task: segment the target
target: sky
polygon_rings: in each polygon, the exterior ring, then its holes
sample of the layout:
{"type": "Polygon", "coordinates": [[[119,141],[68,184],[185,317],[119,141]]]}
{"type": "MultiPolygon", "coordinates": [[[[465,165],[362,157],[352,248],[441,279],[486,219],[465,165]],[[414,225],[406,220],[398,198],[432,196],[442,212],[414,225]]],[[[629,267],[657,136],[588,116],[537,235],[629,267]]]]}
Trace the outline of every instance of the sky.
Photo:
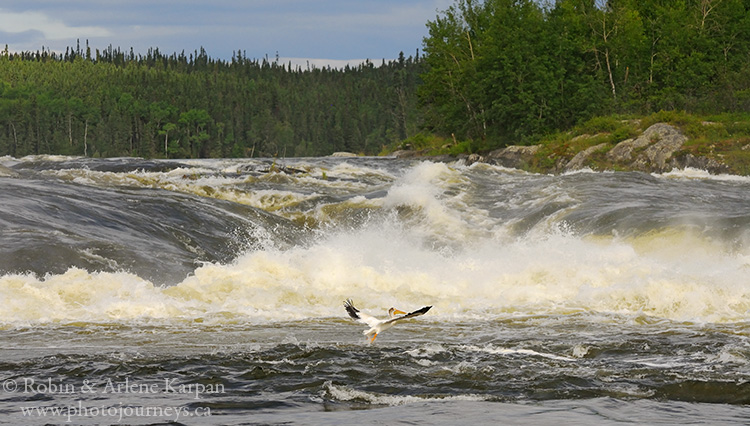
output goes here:
{"type": "Polygon", "coordinates": [[[63,53],[68,46],[75,47],[78,38],[83,48],[87,39],[91,48],[103,50],[110,44],[127,52],[132,47],[137,54],[145,54],[151,46],[166,54],[184,51],[188,55],[203,46],[210,57],[228,60],[240,49],[249,58],[274,60],[278,56],[281,61],[320,66],[340,66],[368,59],[377,64],[383,59],[396,59],[401,51],[408,57],[422,47],[422,40],[427,34],[426,23],[453,4],[455,0],[97,0],[3,0],[0,5],[0,49],[7,45],[11,51],[37,51],[43,47],[63,53]]]}

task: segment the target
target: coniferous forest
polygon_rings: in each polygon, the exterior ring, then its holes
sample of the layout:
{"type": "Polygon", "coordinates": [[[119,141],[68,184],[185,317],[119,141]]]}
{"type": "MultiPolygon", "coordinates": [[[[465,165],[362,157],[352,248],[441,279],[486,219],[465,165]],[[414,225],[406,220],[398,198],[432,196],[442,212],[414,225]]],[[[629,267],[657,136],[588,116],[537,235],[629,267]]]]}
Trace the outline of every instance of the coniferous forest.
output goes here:
{"type": "Polygon", "coordinates": [[[327,155],[339,151],[374,154],[381,150],[384,143],[402,139],[416,131],[416,89],[421,67],[419,57],[406,57],[376,65],[370,62],[342,69],[312,67],[304,69],[265,58],[261,60],[249,59],[238,51],[230,61],[214,60],[202,49],[191,54],[164,55],[155,48],[143,56],[113,48],[100,51],[79,45],[61,54],[45,50],[15,54],[5,51],[0,60],[0,155],[58,154],[96,156],[134,156],[168,158],[291,156],[327,155]]]}
{"type": "Polygon", "coordinates": [[[647,114],[665,109],[697,113],[750,112],[750,0],[460,0],[428,22],[423,54],[341,69],[291,66],[275,60],[247,58],[238,50],[230,61],[213,59],[203,49],[187,54],[163,54],[156,48],[143,55],[110,47],[102,51],[79,45],[61,54],[46,50],[0,54],[0,155],[57,154],[96,156],[134,156],[170,158],[327,155],[340,150],[375,155],[384,146],[424,132],[460,140],[479,141],[474,145],[489,148],[532,141],[543,135],[561,131],[596,116],[618,114],[647,114]]]}

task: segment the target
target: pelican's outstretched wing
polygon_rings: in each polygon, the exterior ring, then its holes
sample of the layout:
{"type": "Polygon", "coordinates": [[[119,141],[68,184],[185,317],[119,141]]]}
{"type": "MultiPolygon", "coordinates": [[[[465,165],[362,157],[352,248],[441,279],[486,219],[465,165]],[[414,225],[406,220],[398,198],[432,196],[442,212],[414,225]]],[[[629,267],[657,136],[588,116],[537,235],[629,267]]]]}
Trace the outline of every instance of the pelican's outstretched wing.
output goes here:
{"type": "MultiPolygon", "coordinates": [[[[389,319],[381,320],[361,312],[354,306],[350,298],[343,303],[345,308],[350,317],[360,322],[362,322],[370,326],[370,329],[363,332],[366,336],[373,336],[369,339],[371,344],[378,335],[378,334],[394,326],[397,322],[422,315],[429,311],[432,306],[426,306],[416,311],[389,319]]],[[[389,316],[396,314],[403,314],[403,312],[391,308],[389,311],[389,316]]]]}
{"type": "Polygon", "coordinates": [[[376,318],[360,311],[354,306],[351,299],[347,299],[344,304],[346,310],[351,318],[364,323],[371,327],[374,327],[382,322],[376,318]]]}
{"type": "Polygon", "coordinates": [[[424,314],[431,309],[432,306],[425,306],[425,307],[407,314],[389,320],[385,322],[388,323],[394,323],[403,320],[419,316],[424,314]]]}

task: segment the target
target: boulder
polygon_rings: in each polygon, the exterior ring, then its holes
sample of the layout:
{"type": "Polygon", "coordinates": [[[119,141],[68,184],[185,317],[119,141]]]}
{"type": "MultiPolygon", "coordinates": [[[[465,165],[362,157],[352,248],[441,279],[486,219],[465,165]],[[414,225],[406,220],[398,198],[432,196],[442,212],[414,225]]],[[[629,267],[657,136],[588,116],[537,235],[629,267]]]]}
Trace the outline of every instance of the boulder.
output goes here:
{"type": "Polygon", "coordinates": [[[418,156],[419,154],[418,152],[411,150],[397,150],[392,153],[391,156],[398,158],[413,158],[418,156]]]}
{"type": "Polygon", "coordinates": [[[730,173],[729,167],[715,159],[701,156],[702,157],[697,157],[689,153],[674,157],[670,162],[670,167],[674,169],[696,168],[699,169],[704,170],[712,174],[725,174],[730,173]]]}
{"type": "Polygon", "coordinates": [[[478,154],[474,153],[467,156],[464,161],[467,166],[479,162],[485,162],[485,158],[478,154]]]}
{"type": "Polygon", "coordinates": [[[633,156],[633,152],[638,149],[646,146],[650,143],[649,139],[642,136],[634,139],[628,139],[620,142],[606,154],[606,158],[611,161],[617,163],[623,163],[631,161],[633,156]]]}
{"type": "MultiPolygon", "coordinates": [[[[651,170],[659,172],[664,172],[671,169],[667,163],[671,158],[674,153],[682,148],[683,144],[687,141],[687,137],[680,132],[677,128],[662,123],[662,127],[655,131],[658,136],[658,141],[650,146],[639,156],[649,162],[651,170]]],[[[660,124],[655,124],[648,129],[651,129],[660,124]]]]}
{"type": "Polygon", "coordinates": [[[486,158],[487,162],[511,168],[521,168],[522,164],[530,162],[536,153],[543,145],[521,146],[514,145],[490,152],[486,158]]]}
{"type": "Polygon", "coordinates": [[[638,170],[653,172],[661,172],[668,171],[671,167],[670,159],[674,153],[681,149],[687,138],[678,128],[665,123],[656,123],[644,131],[641,135],[634,139],[630,139],[620,142],[606,154],[607,160],[638,170]]]}
{"type": "Polygon", "coordinates": [[[422,160],[436,162],[449,163],[453,162],[457,160],[457,157],[449,154],[442,154],[444,155],[425,156],[421,157],[422,160]]]}
{"type": "Polygon", "coordinates": [[[578,170],[582,168],[588,159],[592,154],[605,148],[609,144],[605,143],[601,143],[594,146],[592,146],[578,153],[563,167],[563,171],[567,171],[578,170]]]}

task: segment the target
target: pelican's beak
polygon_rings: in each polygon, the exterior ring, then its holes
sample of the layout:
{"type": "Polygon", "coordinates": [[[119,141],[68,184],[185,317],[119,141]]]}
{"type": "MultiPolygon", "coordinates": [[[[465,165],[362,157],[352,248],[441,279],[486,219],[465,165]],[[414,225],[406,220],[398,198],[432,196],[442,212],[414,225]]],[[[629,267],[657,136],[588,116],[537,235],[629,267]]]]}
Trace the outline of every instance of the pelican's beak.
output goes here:
{"type": "Polygon", "coordinates": [[[396,317],[398,315],[405,315],[406,313],[406,312],[398,310],[392,307],[388,310],[389,317],[392,318],[396,317]]]}

